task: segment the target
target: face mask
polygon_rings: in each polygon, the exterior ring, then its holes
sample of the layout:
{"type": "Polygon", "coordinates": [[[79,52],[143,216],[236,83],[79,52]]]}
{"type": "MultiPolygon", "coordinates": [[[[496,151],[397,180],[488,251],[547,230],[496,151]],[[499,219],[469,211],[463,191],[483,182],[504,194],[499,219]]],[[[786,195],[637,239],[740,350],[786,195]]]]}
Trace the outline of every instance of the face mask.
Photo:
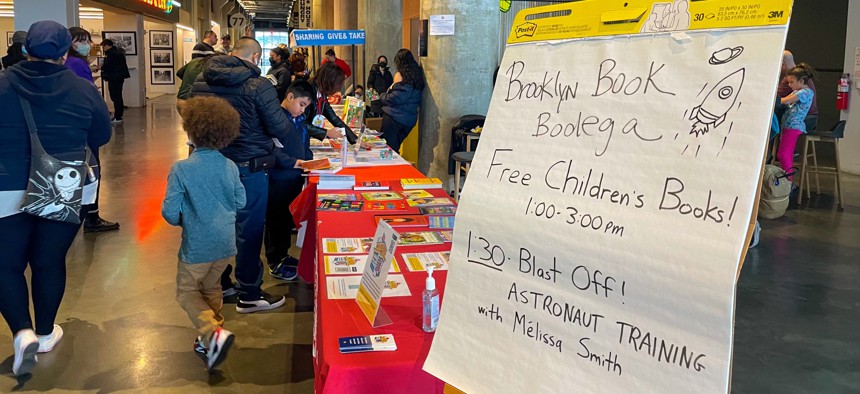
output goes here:
{"type": "Polygon", "coordinates": [[[269,60],[269,61],[272,66],[276,66],[281,62],[276,61],[274,58],[270,57],[269,60]]]}
{"type": "Polygon", "coordinates": [[[77,53],[81,55],[82,56],[86,56],[90,53],[91,47],[89,44],[79,44],[76,48],[77,53]]]}
{"type": "Polygon", "coordinates": [[[380,62],[379,64],[381,68],[386,68],[387,66],[387,62],[380,62]]]}

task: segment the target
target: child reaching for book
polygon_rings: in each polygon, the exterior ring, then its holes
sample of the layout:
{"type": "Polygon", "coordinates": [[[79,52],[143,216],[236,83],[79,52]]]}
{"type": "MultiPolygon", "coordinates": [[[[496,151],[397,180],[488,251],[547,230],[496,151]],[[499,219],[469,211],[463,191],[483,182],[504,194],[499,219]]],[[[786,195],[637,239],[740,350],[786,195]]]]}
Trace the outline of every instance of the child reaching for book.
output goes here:
{"type": "Polygon", "coordinates": [[[200,333],[194,342],[194,351],[204,359],[210,371],[225,360],[235,336],[223,328],[221,275],[237,252],[235,227],[237,210],[245,206],[246,198],[236,165],[218,152],[239,135],[240,120],[237,111],[225,100],[213,97],[196,97],[186,101],[183,112],[183,126],[195,148],[188,158],[175,163],[169,172],[166,195],[162,207],[162,216],[169,224],[182,227],[182,239],[179,251],[176,298],[200,333]]]}
{"type": "Polygon", "coordinates": [[[790,172],[793,165],[793,157],[799,136],[807,132],[805,120],[812,103],[814,94],[808,85],[814,74],[814,70],[808,65],[802,63],[788,71],[786,78],[793,92],[780,100],[784,104],[789,106],[782,117],[782,128],[777,158],[783,171],[790,172]]]}

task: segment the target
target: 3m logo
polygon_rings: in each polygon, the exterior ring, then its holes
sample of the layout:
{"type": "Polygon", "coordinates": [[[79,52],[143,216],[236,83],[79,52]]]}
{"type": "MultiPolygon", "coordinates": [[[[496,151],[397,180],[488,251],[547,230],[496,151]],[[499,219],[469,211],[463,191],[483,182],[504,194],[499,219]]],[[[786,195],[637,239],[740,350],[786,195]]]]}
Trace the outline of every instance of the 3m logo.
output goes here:
{"type": "Polygon", "coordinates": [[[531,37],[535,34],[537,26],[536,24],[530,22],[526,22],[516,27],[516,38],[527,37],[531,37]]]}
{"type": "Polygon", "coordinates": [[[782,18],[784,15],[784,11],[772,11],[768,13],[768,18],[772,19],[777,18],[782,18]]]}

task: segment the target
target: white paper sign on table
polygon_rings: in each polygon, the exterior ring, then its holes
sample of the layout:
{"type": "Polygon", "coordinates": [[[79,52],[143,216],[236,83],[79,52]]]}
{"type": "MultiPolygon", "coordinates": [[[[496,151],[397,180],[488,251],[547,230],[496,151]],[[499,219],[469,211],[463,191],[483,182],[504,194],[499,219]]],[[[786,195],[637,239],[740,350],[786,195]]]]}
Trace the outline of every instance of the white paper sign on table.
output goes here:
{"type": "Polygon", "coordinates": [[[502,62],[481,142],[470,171],[469,190],[461,201],[439,327],[424,369],[467,393],[638,392],[727,392],[731,363],[736,275],[756,197],[786,29],[775,27],[686,32],[691,39],[679,42],[666,33],[573,40],[548,44],[509,45],[502,62]]]}

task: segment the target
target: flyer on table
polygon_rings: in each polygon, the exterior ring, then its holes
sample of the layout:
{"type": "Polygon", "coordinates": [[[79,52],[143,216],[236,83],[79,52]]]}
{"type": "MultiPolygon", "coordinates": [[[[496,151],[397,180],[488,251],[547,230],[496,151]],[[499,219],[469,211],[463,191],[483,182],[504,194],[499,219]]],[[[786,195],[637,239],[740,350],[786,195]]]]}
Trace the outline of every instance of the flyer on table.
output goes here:
{"type": "Polygon", "coordinates": [[[791,5],[790,1],[679,1],[669,2],[631,1],[627,11],[612,9],[610,2],[585,2],[546,7],[540,11],[574,9],[569,17],[525,20],[521,13],[517,23],[537,25],[514,35],[554,31],[545,26],[582,23],[620,31],[622,26],[600,24],[633,13],[644,16],[634,31],[621,35],[508,45],[504,54],[481,140],[469,173],[469,190],[460,200],[440,321],[424,369],[466,393],[646,392],[669,393],[726,393],[730,388],[736,279],[757,194],[791,5]],[[758,26],[731,29],[739,12],[761,21],[758,26]],[[577,11],[579,5],[608,10],[593,16],[577,11]],[[695,18],[714,15],[706,30],[695,18]]]}

